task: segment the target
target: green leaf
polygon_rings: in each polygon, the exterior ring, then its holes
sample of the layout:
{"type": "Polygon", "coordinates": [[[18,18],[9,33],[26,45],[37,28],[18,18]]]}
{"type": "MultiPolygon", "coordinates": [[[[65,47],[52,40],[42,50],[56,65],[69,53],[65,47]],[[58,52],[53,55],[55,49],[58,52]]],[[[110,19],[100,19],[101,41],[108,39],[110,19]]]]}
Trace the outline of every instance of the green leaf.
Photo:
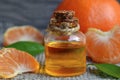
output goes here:
{"type": "Polygon", "coordinates": [[[116,65],[112,64],[94,64],[98,69],[98,70],[102,71],[102,72],[107,74],[111,76],[116,78],[120,78],[120,67],[116,65]]]}
{"type": "Polygon", "coordinates": [[[43,52],[44,52],[44,46],[43,46],[40,44],[35,42],[23,41],[19,41],[21,42],[17,42],[12,44],[6,47],[9,48],[15,48],[19,50],[21,50],[27,52],[33,56],[35,56],[43,52]]]}

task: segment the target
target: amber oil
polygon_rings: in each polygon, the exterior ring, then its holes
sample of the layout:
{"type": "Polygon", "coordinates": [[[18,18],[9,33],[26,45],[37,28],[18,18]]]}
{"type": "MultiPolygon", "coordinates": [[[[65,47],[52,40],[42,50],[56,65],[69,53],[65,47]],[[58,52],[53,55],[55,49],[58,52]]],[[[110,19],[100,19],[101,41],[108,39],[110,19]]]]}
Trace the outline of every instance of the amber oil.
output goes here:
{"type": "Polygon", "coordinates": [[[66,42],[62,41],[52,41],[54,42],[49,42],[45,44],[45,54],[46,58],[45,65],[45,72],[50,75],[55,76],[71,76],[80,75],[84,73],[85,73],[86,69],[86,57],[85,48],[85,44],[82,44],[84,43],[78,41],[77,43],[77,41],[73,42],[75,41],[70,42],[64,41],[66,42]]]}

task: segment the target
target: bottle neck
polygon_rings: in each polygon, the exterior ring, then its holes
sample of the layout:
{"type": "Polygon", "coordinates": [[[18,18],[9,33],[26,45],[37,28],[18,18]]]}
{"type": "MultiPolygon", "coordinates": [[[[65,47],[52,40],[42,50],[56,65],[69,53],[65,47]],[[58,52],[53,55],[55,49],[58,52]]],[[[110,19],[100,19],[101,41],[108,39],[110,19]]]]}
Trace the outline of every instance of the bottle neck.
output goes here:
{"type": "Polygon", "coordinates": [[[79,24],[75,27],[71,28],[65,27],[65,28],[53,26],[49,26],[47,29],[47,31],[55,35],[60,35],[58,36],[65,35],[70,35],[74,33],[79,31],[80,27],[79,24]]]}

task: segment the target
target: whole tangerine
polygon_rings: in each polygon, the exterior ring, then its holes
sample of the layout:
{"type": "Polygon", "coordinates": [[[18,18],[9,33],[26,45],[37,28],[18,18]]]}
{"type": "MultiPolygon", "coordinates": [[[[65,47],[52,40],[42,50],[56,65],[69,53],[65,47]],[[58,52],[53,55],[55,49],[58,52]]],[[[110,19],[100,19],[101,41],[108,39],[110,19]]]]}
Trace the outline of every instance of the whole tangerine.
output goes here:
{"type": "Polygon", "coordinates": [[[118,0],[63,0],[58,6],[56,9],[57,10],[71,10],[75,11],[76,16],[75,14],[75,16],[79,18],[80,30],[85,33],[87,32],[88,28],[92,28],[90,27],[100,29],[104,31],[108,31],[108,30],[112,29],[112,27],[116,25],[120,25],[120,6],[118,2],[116,1],[118,0]]]}

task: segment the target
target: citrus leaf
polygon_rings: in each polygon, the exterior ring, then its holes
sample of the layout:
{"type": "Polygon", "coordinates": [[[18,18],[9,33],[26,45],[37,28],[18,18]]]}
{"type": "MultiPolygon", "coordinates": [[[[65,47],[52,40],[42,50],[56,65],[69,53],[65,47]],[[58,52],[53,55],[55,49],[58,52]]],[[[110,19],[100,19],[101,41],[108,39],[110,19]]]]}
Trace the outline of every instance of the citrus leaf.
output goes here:
{"type": "Polygon", "coordinates": [[[27,52],[33,56],[37,56],[36,55],[41,53],[44,52],[44,46],[43,46],[40,44],[35,42],[23,41],[19,41],[21,42],[17,42],[10,45],[5,48],[15,48],[19,50],[21,50],[27,52]]]}
{"type": "Polygon", "coordinates": [[[116,78],[120,78],[120,67],[116,65],[112,64],[94,64],[98,69],[98,70],[102,71],[102,72],[107,74],[111,76],[116,78]]]}

